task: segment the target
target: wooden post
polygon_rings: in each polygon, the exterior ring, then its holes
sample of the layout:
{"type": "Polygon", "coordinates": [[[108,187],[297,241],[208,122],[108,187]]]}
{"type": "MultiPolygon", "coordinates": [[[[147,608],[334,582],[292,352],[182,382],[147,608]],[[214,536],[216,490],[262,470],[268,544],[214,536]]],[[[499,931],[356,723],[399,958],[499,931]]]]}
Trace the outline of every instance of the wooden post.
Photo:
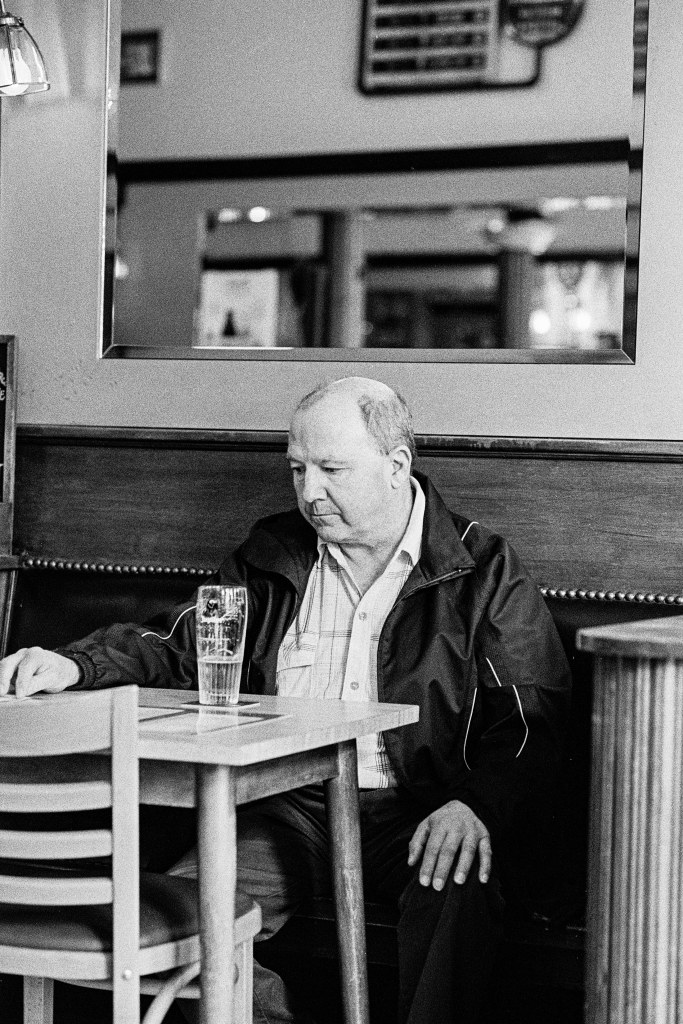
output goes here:
{"type": "Polygon", "coordinates": [[[502,250],[499,256],[499,275],[501,347],[511,349],[530,348],[530,334],[529,323],[532,310],[532,298],[535,258],[529,251],[502,250]]]}
{"type": "Polygon", "coordinates": [[[586,1024],[678,1024],[683,995],[683,618],[677,617],[580,631],[578,647],[596,654],[593,728],[587,965],[586,1024]]]}
{"type": "Polygon", "coordinates": [[[328,330],[329,346],[343,348],[362,348],[365,341],[365,251],[362,213],[358,211],[342,211],[330,215],[329,236],[330,307],[328,330]]]}

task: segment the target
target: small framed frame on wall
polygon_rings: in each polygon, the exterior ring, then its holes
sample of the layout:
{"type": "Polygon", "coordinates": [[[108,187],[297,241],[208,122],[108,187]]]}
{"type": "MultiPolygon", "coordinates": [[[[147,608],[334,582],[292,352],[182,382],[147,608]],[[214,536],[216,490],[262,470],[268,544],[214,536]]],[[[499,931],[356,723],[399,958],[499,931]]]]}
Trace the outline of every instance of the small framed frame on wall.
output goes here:
{"type": "Polygon", "coordinates": [[[146,31],[126,31],[122,33],[121,42],[121,57],[120,80],[121,85],[132,85],[155,84],[159,82],[161,73],[161,30],[148,30],[146,31]]]}

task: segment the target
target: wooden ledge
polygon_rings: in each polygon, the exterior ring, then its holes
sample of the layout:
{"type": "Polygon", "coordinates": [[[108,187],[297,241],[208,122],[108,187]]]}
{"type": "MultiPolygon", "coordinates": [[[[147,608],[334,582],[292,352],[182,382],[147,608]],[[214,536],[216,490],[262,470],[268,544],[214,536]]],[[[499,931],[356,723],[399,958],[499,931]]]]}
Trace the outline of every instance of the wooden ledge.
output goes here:
{"type": "Polygon", "coordinates": [[[683,659],[683,616],[653,620],[646,620],[625,624],[595,627],[580,630],[577,635],[577,648],[601,656],[610,656],[636,658],[651,658],[660,660],[675,659],[683,659]]]}

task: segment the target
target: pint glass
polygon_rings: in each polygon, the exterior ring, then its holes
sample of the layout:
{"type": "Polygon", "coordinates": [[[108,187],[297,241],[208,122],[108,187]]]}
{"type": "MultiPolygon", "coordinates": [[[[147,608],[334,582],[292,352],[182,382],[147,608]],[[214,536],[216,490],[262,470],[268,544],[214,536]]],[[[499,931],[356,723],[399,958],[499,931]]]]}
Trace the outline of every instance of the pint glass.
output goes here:
{"type": "Polygon", "coordinates": [[[247,592],[245,587],[228,585],[207,585],[199,587],[196,613],[196,633],[198,673],[199,703],[205,705],[229,705],[238,703],[247,619],[247,592]]]}

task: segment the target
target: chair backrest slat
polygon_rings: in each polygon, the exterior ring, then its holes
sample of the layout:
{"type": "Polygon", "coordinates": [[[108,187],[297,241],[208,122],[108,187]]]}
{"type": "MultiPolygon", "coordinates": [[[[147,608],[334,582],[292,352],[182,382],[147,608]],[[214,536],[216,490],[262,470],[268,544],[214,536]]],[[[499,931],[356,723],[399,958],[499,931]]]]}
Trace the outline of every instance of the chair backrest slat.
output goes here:
{"type": "MultiPolygon", "coordinates": [[[[75,757],[17,758],[7,758],[0,747],[2,770],[0,774],[0,811],[9,811],[13,813],[51,811],[83,811],[112,806],[112,764],[109,759],[82,753],[75,757]]],[[[0,718],[4,711],[4,704],[0,710],[0,718]]]]}
{"type": "Polygon", "coordinates": [[[111,763],[109,759],[93,755],[79,755],[75,757],[30,757],[14,758],[4,757],[0,748],[2,771],[0,778],[0,811],[19,813],[32,813],[94,809],[110,807],[112,798],[111,787],[111,763]]]}
{"type": "Polygon", "coordinates": [[[112,838],[111,831],[107,829],[86,829],[78,831],[44,831],[0,830],[0,857],[25,860],[64,860],[82,858],[109,857],[112,852],[112,838]]]}
{"type": "Polygon", "coordinates": [[[111,740],[111,691],[98,691],[77,691],[68,694],[68,699],[55,701],[48,695],[39,695],[18,701],[5,702],[0,709],[0,749],[2,756],[25,757],[51,756],[92,751],[109,747],[111,740]]]}
{"type": "Polygon", "coordinates": [[[55,792],[48,794],[43,786],[0,784],[0,811],[15,813],[33,813],[103,809],[111,806],[111,786],[109,782],[96,782],[68,787],[54,786],[55,792]]]}
{"type": "Polygon", "coordinates": [[[112,902],[113,884],[109,877],[89,877],[73,876],[49,877],[45,875],[35,877],[0,874],[0,903],[51,906],[107,904],[112,902]]]}

